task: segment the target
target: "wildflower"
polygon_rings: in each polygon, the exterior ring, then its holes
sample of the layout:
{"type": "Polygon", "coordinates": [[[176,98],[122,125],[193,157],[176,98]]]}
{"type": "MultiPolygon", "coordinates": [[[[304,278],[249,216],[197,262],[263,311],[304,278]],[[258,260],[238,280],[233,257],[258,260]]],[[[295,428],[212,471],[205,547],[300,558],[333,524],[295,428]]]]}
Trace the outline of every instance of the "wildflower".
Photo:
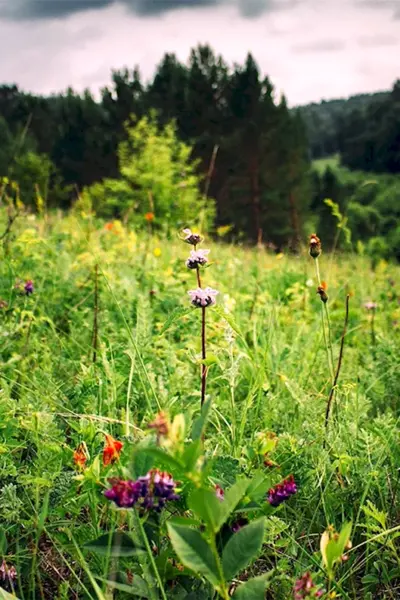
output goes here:
{"type": "Polygon", "coordinates": [[[154,247],[153,253],[156,258],[160,257],[162,253],[161,248],[157,247],[155,249],[154,247]]]}
{"type": "Polygon", "coordinates": [[[295,582],[294,589],[294,600],[302,600],[308,598],[320,598],[325,592],[322,590],[318,589],[314,583],[310,573],[306,572],[295,582]]]}
{"type": "Polygon", "coordinates": [[[216,486],[215,484],[215,494],[218,499],[218,500],[223,501],[225,496],[225,493],[222,487],[217,484],[216,486]]]}
{"type": "Polygon", "coordinates": [[[83,470],[85,467],[88,458],[88,454],[87,450],[86,445],[83,441],[74,452],[73,455],[73,461],[76,466],[80,469],[83,470]]]}
{"type": "Polygon", "coordinates": [[[190,269],[196,269],[200,267],[205,265],[208,261],[207,256],[211,250],[203,249],[198,250],[192,250],[189,257],[186,262],[186,266],[190,269]]]}
{"type": "Polygon", "coordinates": [[[151,222],[154,220],[155,216],[153,212],[146,212],[144,216],[145,220],[150,223],[151,222]]]}
{"type": "Polygon", "coordinates": [[[32,294],[34,290],[33,280],[29,280],[25,282],[24,288],[25,294],[28,296],[32,294]]]}
{"type": "Polygon", "coordinates": [[[103,465],[106,466],[112,464],[119,459],[122,449],[123,443],[115,439],[110,435],[106,433],[106,442],[103,451],[103,465]]]}
{"type": "Polygon", "coordinates": [[[320,285],[322,286],[318,286],[317,290],[317,294],[319,295],[321,299],[324,304],[328,301],[328,296],[325,290],[324,286],[320,285]]]}
{"type": "Polygon", "coordinates": [[[182,230],[185,237],[183,238],[185,242],[191,245],[196,246],[203,240],[202,236],[199,234],[191,231],[191,229],[187,228],[182,230]]]}
{"type": "Polygon", "coordinates": [[[274,507],[277,507],[297,492],[297,486],[294,480],[293,474],[289,476],[289,477],[269,490],[267,499],[270,505],[274,507]]]}
{"type": "Polygon", "coordinates": [[[219,292],[209,287],[205,288],[206,289],[198,288],[195,290],[190,290],[188,293],[190,297],[192,304],[196,307],[207,307],[216,304],[216,297],[219,292]]]}
{"type": "Polygon", "coordinates": [[[144,476],[139,477],[136,481],[132,480],[111,479],[112,488],[104,492],[105,497],[113,501],[119,508],[131,508],[136,505],[145,510],[154,510],[159,513],[166,503],[166,502],[179,499],[179,497],[176,493],[176,483],[168,472],[162,472],[157,469],[153,469],[144,476]]]}
{"type": "Polygon", "coordinates": [[[369,301],[364,304],[364,308],[369,311],[375,311],[378,306],[378,304],[374,302],[369,301]]]}
{"type": "Polygon", "coordinates": [[[321,241],[316,234],[312,234],[310,237],[309,246],[309,252],[311,257],[315,259],[319,257],[322,251],[321,242],[321,241]]]}
{"type": "Polygon", "coordinates": [[[114,223],[110,222],[109,222],[105,224],[104,229],[107,231],[112,231],[114,228],[114,223]]]}
{"type": "Polygon", "coordinates": [[[148,424],[148,428],[156,431],[158,440],[162,436],[168,436],[170,428],[169,420],[165,412],[161,411],[152,422],[148,424]]]}
{"type": "Polygon", "coordinates": [[[0,309],[6,309],[8,305],[8,304],[5,300],[1,299],[0,300],[0,309]]]}
{"type": "Polygon", "coordinates": [[[6,582],[10,582],[16,579],[17,575],[17,572],[14,566],[9,566],[4,559],[3,560],[0,566],[0,581],[6,582]]]}

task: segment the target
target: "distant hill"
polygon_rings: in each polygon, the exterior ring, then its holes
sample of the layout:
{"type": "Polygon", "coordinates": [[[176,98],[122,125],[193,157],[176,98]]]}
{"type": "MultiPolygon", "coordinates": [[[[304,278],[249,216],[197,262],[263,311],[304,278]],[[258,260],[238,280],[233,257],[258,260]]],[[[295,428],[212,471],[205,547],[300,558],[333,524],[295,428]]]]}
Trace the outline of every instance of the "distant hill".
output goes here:
{"type": "Polygon", "coordinates": [[[337,99],[295,107],[300,113],[306,125],[310,147],[311,157],[313,159],[326,157],[335,154],[339,151],[339,135],[343,122],[350,114],[354,110],[363,110],[372,103],[383,100],[389,96],[390,90],[369,94],[360,94],[352,96],[347,99],[337,99]]]}

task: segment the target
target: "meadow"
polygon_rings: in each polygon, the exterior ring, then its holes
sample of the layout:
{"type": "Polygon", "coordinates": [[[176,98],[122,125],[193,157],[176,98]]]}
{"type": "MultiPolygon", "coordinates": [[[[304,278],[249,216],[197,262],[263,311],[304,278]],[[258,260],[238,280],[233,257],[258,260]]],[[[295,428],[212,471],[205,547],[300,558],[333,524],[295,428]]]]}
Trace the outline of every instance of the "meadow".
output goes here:
{"type": "Polygon", "coordinates": [[[168,238],[152,230],[133,232],[118,221],[103,222],[88,214],[21,217],[2,243],[0,267],[0,527],[0,599],[108,599],[138,598],[186,600],[226,599],[249,600],[302,598],[389,599],[400,598],[399,409],[400,290],[398,265],[353,253],[324,253],[318,257],[320,282],[305,238],[299,256],[225,243],[207,237],[198,248],[210,249],[208,263],[197,270],[185,265],[192,248],[178,231],[168,238]],[[193,306],[188,291],[197,289],[200,274],[202,287],[218,291],[215,306],[209,293],[205,310],[193,306]]]}

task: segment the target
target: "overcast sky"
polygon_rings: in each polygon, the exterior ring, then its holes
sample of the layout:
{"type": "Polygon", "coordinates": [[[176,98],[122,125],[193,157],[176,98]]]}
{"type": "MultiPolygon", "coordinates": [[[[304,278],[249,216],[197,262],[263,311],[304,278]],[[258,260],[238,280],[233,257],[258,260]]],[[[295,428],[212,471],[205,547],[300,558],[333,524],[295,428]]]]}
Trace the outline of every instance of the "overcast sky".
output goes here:
{"type": "Polygon", "coordinates": [[[400,0],[0,0],[0,83],[18,83],[22,89],[43,94],[64,90],[70,85],[79,92],[88,86],[94,93],[110,82],[111,69],[138,65],[146,81],[165,52],[175,52],[182,61],[187,59],[190,48],[199,43],[208,43],[230,63],[242,62],[248,51],[252,52],[263,73],[270,77],[278,93],[284,92],[292,105],[389,88],[400,75],[400,0]]]}

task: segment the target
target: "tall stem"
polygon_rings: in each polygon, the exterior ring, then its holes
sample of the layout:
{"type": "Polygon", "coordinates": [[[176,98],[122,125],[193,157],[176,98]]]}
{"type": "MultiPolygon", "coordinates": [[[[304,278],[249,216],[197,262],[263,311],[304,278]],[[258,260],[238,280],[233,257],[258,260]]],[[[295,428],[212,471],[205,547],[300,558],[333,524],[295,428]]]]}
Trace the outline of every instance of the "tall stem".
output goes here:
{"type": "MultiPolygon", "coordinates": [[[[331,333],[329,317],[327,306],[323,303],[321,315],[323,335],[328,361],[328,363],[331,379],[332,382],[334,378],[334,370],[333,363],[334,365],[333,354],[331,339],[331,333]],[[328,329],[329,343],[326,333],[324,313],[325,312],[327,320],[327,327],[328,329]]],[[[322,285],[320,274],[318,257],[314,259],[315,264],[318,286],[322,285]]]]}
{"type": "Polygon", "coordinates": [[[341,338],[341,343],[339,357],[335,375],[328,399],[326,410],[325,421],[325,430],[327,431],[332,403],[340,373],[342,362],[343,357],[345,336],[346,336],[348,323],[349,313],[349,300],[350,296],[347,294],[346,301],[346,310],[344,326],[341,338]]]}
{"type": "Polygon", "coordinates": [[[93,363],[96,363],[97,358],[98,342],[98,313],[99,309],[98,298],[98,264],[95,265],[94,290],[94,304],[93,327],[93,363]]]}
{"type": "MultiPolygon", "coordinates": [[[[206,357],[206,308],[202,307],[201,341],[202,351],[201,377],[201,405],[202,407],[205,401],[206,388],[207,368],[205,363],[206,357]]],[[[201,288],[201,281],[200,270],[198,266],[196,270],[198,287],[201,288]]]]}
{"type": "MultiPolygon", "coordinates": [[[[135,509],[134,513],[136,522],[145,546],[149,560],[151,566],[156,580],[158,585],[162,600],[168,600],[166,595],[162,581],[156,564],[154,558],[148,539],[147,535],[144,528],[140,518],[135,509]]],[[[154,598],[153,589],[149,581],[149,588],[152,598],[154,598]]],[[[158,597],[155,594],[155,600],[158,597]]]]}

